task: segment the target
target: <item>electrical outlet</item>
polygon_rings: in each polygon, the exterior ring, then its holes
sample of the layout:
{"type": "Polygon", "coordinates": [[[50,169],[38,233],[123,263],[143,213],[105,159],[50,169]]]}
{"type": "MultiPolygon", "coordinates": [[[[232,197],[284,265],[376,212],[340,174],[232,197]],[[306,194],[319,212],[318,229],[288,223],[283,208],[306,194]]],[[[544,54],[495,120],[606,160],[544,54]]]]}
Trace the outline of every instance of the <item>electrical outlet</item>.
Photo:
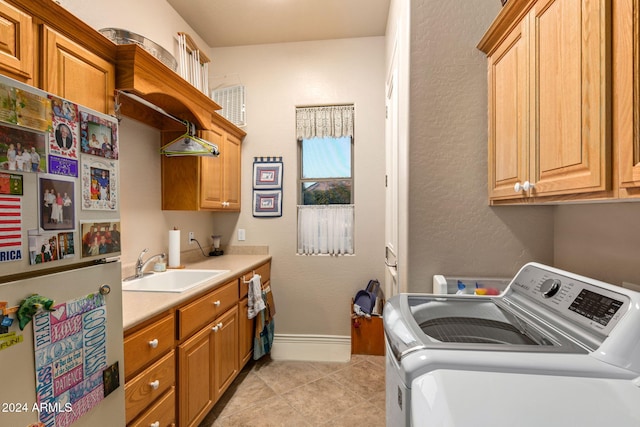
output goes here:
{"type": "Polygon", "coordinates": [[[195,240],[194,232],[189,232],[188,235],[188,241],[189,245],[193,244],[194,238],[195,240]]]}

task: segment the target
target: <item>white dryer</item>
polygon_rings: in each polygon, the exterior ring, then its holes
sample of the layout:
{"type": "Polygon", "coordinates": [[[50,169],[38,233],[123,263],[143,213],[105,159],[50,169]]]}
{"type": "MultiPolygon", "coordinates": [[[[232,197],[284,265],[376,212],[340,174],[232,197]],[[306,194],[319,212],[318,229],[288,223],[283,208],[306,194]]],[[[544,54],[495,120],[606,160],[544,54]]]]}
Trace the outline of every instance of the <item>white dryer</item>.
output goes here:
{"type": "Polygon", "coordinates": [[[438,370],[469,371],[570,377],[632,380],[640,375],[640,308],[640,293],[536,263],[529,263],[522,267],[501,295],[490,297],[449,295],[401,294],[390,298],[384,309],[384,325],[387,349],[386,390],[387,426],[410,425],[413,381],[430,372],[438,370]]]}

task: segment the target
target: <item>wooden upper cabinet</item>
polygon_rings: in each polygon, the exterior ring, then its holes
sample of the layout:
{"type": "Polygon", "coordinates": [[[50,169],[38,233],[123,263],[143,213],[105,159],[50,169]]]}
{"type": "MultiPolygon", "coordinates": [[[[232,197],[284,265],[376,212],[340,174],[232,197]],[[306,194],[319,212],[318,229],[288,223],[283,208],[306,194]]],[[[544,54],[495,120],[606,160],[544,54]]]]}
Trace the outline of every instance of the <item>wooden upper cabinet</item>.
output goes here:
{"type": "Polygon", "coordinates": [[[113,97],[115,86],[115,65],[83,47],[57,32],[45,26],[43,30],[42,89],[79,104],[103,113],[113,113],[113,97]]]}
{"type": "Polygon", "coordinates": [[[200,157],[194,156],[162,157],[162,206],[164,210],[200,210],[223,211],[240,211],[241,153],[241,140],[234,135],[228,133],[221,129],[200,130],[200,136],[218,146],[220,153],[219,157],[200,157]]]}
{"type": "Polygon", "coordinates": [[[509,197],[525,197],[523,192],[517,193],[513,190],[516,183],[524,183],[528,178],[529,171],[528,154],[528,124],[527,120],[529,87],[528,74],[528,52],[527,21],[523,21],[516,26],[489,59],[489,151],[489,195],[493,198],[509,197]]]}
{"type": "Polygon", "coordinates": [[[34,50],[34,42],[32,20],[31,16],[0,0],[0,72],[10,77],[28,84],[33,84],[34,50]]]}
{"type": "Polygon", "coordinates": [[[533,197],[542,202],[611,196],[611,154],[609,84],[610,27],[611,12],[609,3],[598,0],[531,0],[507,3],[479,45],[488,56],[489,98],[489,195],[491,203],[522,202],[533,197]]]}
{"type": "Polygon", "coordinates": [[[607,127],[610,109],[608,104],[607,57],[610,38],[608,21],[610,12],[601,0],[538,0],[530,13],[530,26],[533,30],[531,41],[531,95],[530,168],[533,173],[529,180],[535,185],[533,195],[538,196],[560,194],[570,194],[600,191],[610,188],[610,164],[611,160],[610,135],[607,127]]]}
{"type": "Polygon", "coordinates": [[[614,116],[614,140],[618,145],[619,161],[619,197],[640,197],[640,80],[638,76],[640,68],[640,0],[619,0],[614,11],[614,38],[613,42],[614,50],[613,68],[614,82],[613,100],[614,116]]]}

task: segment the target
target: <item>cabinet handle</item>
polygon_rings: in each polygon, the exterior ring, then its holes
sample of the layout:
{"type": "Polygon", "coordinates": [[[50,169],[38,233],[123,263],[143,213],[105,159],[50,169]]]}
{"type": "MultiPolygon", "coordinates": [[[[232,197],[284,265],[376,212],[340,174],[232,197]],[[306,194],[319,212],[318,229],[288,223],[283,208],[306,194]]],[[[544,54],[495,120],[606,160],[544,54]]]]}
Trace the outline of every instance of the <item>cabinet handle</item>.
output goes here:
{"type": "Polygon", "coordinates": [[[153,390],[157,390],[159,387],[159,380],[155,380],[155,381],[149,383],[149,385],[153,390]]]}
{"type": "Polygon", "coordinates": [[[160,423],[161,422],[157,421],[152,423],[148,426],[151,427],[160,427],[160,423]]]}
{"type": "Polygon", "coordinates": [[[217,307],[219,307],[221,305],[221,301],[219,300],[217,300],[213,302],[213,305],[217,307]]]}
{"type": "Polygon", "coordinates": [[[158,347],[158,339],[154,339],[150,341],[149,340],[148,344],[150,348],[154,349],[158,347]]]}
{"type": "Polygon", "coordinates": [[[526,181],[522,184],[518,181],[514,186],[514,190],[517,194],[518,193],[522,191],[527,191],[532,190],[535,186],[536,185],[528,181],[526,181]]]}

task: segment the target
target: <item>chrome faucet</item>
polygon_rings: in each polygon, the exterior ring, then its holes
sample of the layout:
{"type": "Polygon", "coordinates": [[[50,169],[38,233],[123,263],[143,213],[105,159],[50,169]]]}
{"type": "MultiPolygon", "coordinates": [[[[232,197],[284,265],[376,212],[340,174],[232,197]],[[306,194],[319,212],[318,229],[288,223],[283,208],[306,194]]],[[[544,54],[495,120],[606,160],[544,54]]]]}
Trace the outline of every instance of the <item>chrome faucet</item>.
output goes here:
{"type": "Polygon", "coordinates": [[[148,248],[144,248],[141,252],[136,262],[135,269],[135,273],[134,278],[140,278],[144,276],[144,270],[151,262],[157,258],[162,259],[166,259],[166,254],[164,253],[157,254],[150,257],[145,261],[143,263],[143,256],[148,252],[148,248]]]}

